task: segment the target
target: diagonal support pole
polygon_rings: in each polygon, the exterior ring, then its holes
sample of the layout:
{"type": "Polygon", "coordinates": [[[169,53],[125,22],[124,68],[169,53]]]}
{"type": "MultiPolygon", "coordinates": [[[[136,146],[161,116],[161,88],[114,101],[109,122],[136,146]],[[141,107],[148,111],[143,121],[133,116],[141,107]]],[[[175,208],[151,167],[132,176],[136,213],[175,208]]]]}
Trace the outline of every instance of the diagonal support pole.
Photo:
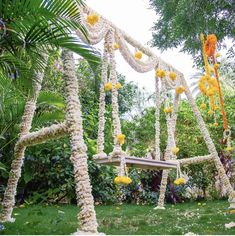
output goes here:
{"type": "Polygon", "coordinates": [[[24,136],[28,134],[31,128],[32,124],[33,117],[35,112],[37,98],[41,89],[41,83],[43,79],[43,73],[38,71],[35,75],[34,90],[34,94],[26,103],[20,129],[20,133],[18,142],[16,144],[14,152],[14,159],[12,163],[8,181],[6,189],[4,195],[2,206],[2,213],[0,217],[0,222],[13,222],[14,218],[11,217],[14,205],[15,205],[15,199],[17,188],[18,181],[21,175],[21,171],[24,160],[24,158],[26,147],[20,144],[20,139],[24,136]]]}

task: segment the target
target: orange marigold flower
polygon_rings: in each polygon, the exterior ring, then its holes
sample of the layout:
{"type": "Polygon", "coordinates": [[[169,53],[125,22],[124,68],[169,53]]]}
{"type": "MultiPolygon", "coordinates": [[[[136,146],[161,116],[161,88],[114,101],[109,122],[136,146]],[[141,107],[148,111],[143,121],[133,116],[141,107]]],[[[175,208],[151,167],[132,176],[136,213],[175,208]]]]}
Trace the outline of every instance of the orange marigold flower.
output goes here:
{"type": "Polygon", "coordinates": [[[212,35],[208,35],[205,43],[205,51],[208,57],[211,57],[215,55],[217,40],[216,35],[214,34],[210,34],[212,35]]]}

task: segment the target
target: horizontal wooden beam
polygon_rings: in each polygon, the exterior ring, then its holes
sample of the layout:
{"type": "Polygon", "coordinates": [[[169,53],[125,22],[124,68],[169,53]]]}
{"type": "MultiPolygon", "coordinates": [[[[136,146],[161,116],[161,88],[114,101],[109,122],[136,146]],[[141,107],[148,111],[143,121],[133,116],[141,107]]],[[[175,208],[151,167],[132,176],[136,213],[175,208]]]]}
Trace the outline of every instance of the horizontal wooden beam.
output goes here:
{"type": "MultiPolygon", "coordinates": [[[[140,158],[134,157],[128,156],[130,157],[125,157],[125,160],[127,167],[131,167],[135,168],[146,169],[159,170],[166,169],[177,168],[177,164],[166,161],[161,161],[150,159],[144,158],[140,158]]],[[[106,165],[110,165],[119,166],[120,164],[121,158],[119,157],[103,157],[105,158],[100,158],[94,159],[97,164],[106,165]]]]}

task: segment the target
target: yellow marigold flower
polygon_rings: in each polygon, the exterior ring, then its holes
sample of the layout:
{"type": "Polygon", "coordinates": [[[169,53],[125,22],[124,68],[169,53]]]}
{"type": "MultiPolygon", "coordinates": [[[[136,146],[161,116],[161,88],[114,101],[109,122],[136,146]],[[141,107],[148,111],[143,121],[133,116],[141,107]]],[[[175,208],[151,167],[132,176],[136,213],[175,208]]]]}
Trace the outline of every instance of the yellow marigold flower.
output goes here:
{"type": "Polygon", "coordinates": [[[114,44],[114,48],[115,50],[119,49],[119,44],[117,43],[114,44]]]}
{"type": "Polygon", "coordinates": [[[123,134],[118,134],[116,137],[117,142],[121,145],[123,145],[125,142],[125,137],[127,137],[123,134]]]}
{"type": "Polygon", "coordinates": [[[187,183],[185,182],[187,181],[183,178],[181,177],[177,179],[174,181],[174,184],[179,185],[187,183]]]}
{"type": "Polygon", "coordinates": [[[200,108],[202,109],[206,109],[207,106],[206,103],[201,103],[200,108]]]}
{"type": "Polygon", "coordinates": [[[131,183],[132,183],[132,181],[129,177],[125,176],[118,176],[114,179],[114,183],[117,184],[123,184],[127,185],[131,183]]]}
{"type": "Polygon", "coordinates": [[[140,51],[135,52],[135,56],[134,54],[135,58],[135,59],[140,60],[142,57],[142,52],[140,51]]]}
{"type": "Polygon", "coordinates": [[[169,73],[169,78],[174,81],[176,78],[176,73],[172,71],[170,72],[169,73]]]}
{"type": "Polygon", "coordinates": [[[122,87],[123,86],[119,83],[118,82],[115,86],[116,89],[121,89],[122,87]]]}
{"type": "Polygon", "coordinates": [[[214,68],[213,67],[209,67],[210,73],[214,73],[214,68]]]}
{"type": "Polygon", "coordinates": [[[157,77],[162,78],[166,77],[166,71],[165,70],[157,69],[155,74],[156,76],[157,77]]]}
{"type": "Polygon", "coordinates": [[[214,122],[213,125],[214,127],[218,127],[219,123],[218,125],[218,122],[214,122]]]}
{"type": "Polygon", "coordinates": [[[205,43],[205,51],[208,57],[210,57],[214,56],[216,48],[217,40],[216,35],[214,34],[210,34],[212,35],[208,35],[205,43]]]}
{"type": "Polygon", "coordinates": [[[121,182],[121,176],[117,176],[116,178],[115,176],[114,183],[116,184],[120,184],[121,182]]]}
{"type": "Polygon", "coordinates": [[[214,66],[218,69],[220,65],[221,64],[216,63],[214,66]]]}
{"type": "Polygon", "coordinates": [[[171,150],[174,155],[175,155],[181,150],[177,147],[173,147],[171,150]]]}
{"type": "Polygon", "coordinates": [[[105,82],[104,89],[105,91],[109,91],[112,90],[112,83],[110,82],[106,83],[105,82]]]}
{"type": "Polygon", "coordinates": [[[214,111],[213,113],[213,110],[209,110],[208,113],[209,115],[213,115],[214,111]]]}
{"type": "Polygon", "coordinates": [[[164,108],[164,112],[167,113],[171,113],[172,111],[172,107],[171,106],[169,107],[164,108]]]}
{"type": "Polygon", "coordinates": [[[213,96],[214,94],[214,90],[213,89],[209,89],[206,93],[207,96],[213,96]]]}
{"type": "Polygon", "coordinates": [[[233,151],[234,149],[234,147],[227,147],[223,150],[228,151],[233,151]]]}
{"type": "Polygon", "coordinates": [[[185,92],[186,89],[184,88],[186,87],[180,86],[176,88],[176,93],[179,94],[183,94],[181,93],[185,92]]]}
{"type": "Polygon", "coordinates": [[[215,106],[214,109],[215,110],[219,110],[219,106],[215,106]]]}
{"type": "Polygon", "coordinates": [[[98,22],[100,17],[98,15],[94,14],[91,14],[87,16],[87,22],[93,26],[98,22]]]}
{"type": "Polygon", "coordinates": [[[216,58],[220,57],[220,53],[218,51],[215,55],[216,58]]]}

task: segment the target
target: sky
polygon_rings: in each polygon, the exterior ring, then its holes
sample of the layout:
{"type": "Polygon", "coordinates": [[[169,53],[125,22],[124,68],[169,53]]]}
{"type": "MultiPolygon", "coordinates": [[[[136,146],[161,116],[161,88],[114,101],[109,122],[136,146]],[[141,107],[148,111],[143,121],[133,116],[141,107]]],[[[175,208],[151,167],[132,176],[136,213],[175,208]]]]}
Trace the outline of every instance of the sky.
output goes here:
{"type": "MultiPolygon", "coordinates": [[[[149,9],[149,0],[86,0],[87,5],[111,21],[117,26],[126,32],[130,36],[144,45],[148,47],[147,43],[152,39],[152,33],[151,29],[156,21],[158,17],[153,9],[149,9]]],[[[180,71],[184,74],[186,79],[196,72],[196,68],[193,68],[193,61],[190,55],[185,53],[179,52],[179,49],[170,49],[166,51],[162,52],[156,48],[152,48],[155,54],[160,57],[180,71]]],[[[141,87],[145,87],[147,91],[152,92],[154,91],[154,71],[142,74],[134,71],[125,61],[122,57],[118,51],[116,56],[117,64],[117,71],[122,74],[126,76],[127,81],[132,81],[137,84],[141,87]]],[[[99,44],[98,47],[102,47],[99,44]]]]}

